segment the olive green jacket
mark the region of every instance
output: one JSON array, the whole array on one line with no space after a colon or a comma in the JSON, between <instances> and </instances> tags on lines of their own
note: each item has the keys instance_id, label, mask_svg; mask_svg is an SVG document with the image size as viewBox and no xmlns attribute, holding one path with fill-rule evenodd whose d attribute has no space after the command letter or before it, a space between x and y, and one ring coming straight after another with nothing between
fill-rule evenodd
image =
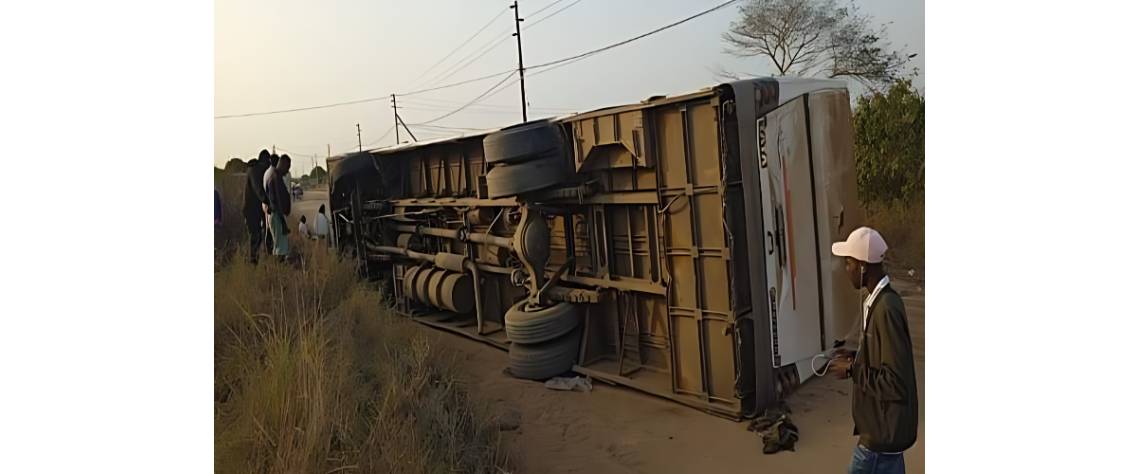
<instances>
[{"instance_id":1,"label":"olive green jacket","mask_svg":"<svg viewBox=\"0 0 1140 474\"><path fill-rule=\"evenodd\" d=\"M867 323L851 372L853 384L852 409L856 434L864 447L877 452L900 452L912 446L916 439L918 419L918 402L912 345L903 301L899 294L888 284L880 292L870 309Z\"/></svg>"}]
</instances>

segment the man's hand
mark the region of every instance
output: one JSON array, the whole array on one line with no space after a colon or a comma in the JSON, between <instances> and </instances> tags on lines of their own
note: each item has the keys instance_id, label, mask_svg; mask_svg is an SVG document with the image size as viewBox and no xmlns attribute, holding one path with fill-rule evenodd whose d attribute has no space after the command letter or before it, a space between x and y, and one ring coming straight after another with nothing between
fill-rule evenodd
<instances>
[{"instance_id":1,"label":"man's hand","mask_svg":"<svg viewBox=\"0 0 1140 474\"><path fill-rule=\"evenodd\" d=\"M838 356L833 359L828 367L828 372L836 375L840 379L845 379L849 377L849 370L853 363L853 358L846 356Z\"/></svg>"}]
</instances>

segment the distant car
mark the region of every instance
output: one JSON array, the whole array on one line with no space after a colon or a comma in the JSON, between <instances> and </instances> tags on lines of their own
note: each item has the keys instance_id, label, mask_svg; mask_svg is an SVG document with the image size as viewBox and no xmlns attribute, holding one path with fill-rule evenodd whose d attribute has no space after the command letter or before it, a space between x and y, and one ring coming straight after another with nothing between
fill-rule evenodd
<instances>
[{"instance_id":1,"label":"distant car","mask_svg":"<svg viewBox=\"0 0 1140 474\"><path fill-rule=\"evenodd\" d=\"M292 192L295 200L299 200L302 198L303 194L303 189L298 185L293 185Z\"/></svg>"}]
</instances>

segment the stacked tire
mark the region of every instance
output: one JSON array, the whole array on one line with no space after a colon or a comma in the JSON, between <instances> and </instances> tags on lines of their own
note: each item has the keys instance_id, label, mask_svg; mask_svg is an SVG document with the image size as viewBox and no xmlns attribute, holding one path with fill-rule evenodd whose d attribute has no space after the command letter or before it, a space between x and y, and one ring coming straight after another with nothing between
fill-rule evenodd
<instances>
[{"instance_id":1,"label":"stacked tire","mask_svg":"<svg viewBox=\"0 0 1140 474\"><path fill-rule=\"evenodd\" d=\"M541 308L528 308L525 299L512 306L505 315L505 329L511 344L509 350L509 369L512 375L519 378L538 380L544 380L569 371L577 360L581 337L581 311L578 305L564 302Z\"/></svg>"},{"instance_id":2,"label":"stacked tire","mask_svg":"<svg viewBox=\"0 0 1140 474\"><path fill-rule=\"evenodd\" d=\"M558 126L547 120L542 120L515 125L488 135L483 142L485 160L490 168L485 175L489 197L493 198L510 197L547 188L564 182L570 175L567 165L564 143Z\"/></svg>"}]
</instances>

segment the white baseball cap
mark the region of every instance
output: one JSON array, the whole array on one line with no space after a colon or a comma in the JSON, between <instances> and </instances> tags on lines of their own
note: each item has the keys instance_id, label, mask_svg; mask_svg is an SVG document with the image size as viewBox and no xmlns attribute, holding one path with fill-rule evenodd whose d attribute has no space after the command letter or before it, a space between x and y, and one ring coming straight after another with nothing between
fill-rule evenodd
<instances>
[{"instance_id":1,"label":"white baseball cap","mask_svg":"<svg viewBox=\"0 0 1140 474\"><path fill-rule=\"evenodd\" d=\"M837 242L832 244L832 253L837 256L844 257L851 257L857 260L869 263L878 263L882 262L888 247L881 235L875 230L869 227L860 227L852 232L845 242Z\"/></svg>"}]
</instances>

